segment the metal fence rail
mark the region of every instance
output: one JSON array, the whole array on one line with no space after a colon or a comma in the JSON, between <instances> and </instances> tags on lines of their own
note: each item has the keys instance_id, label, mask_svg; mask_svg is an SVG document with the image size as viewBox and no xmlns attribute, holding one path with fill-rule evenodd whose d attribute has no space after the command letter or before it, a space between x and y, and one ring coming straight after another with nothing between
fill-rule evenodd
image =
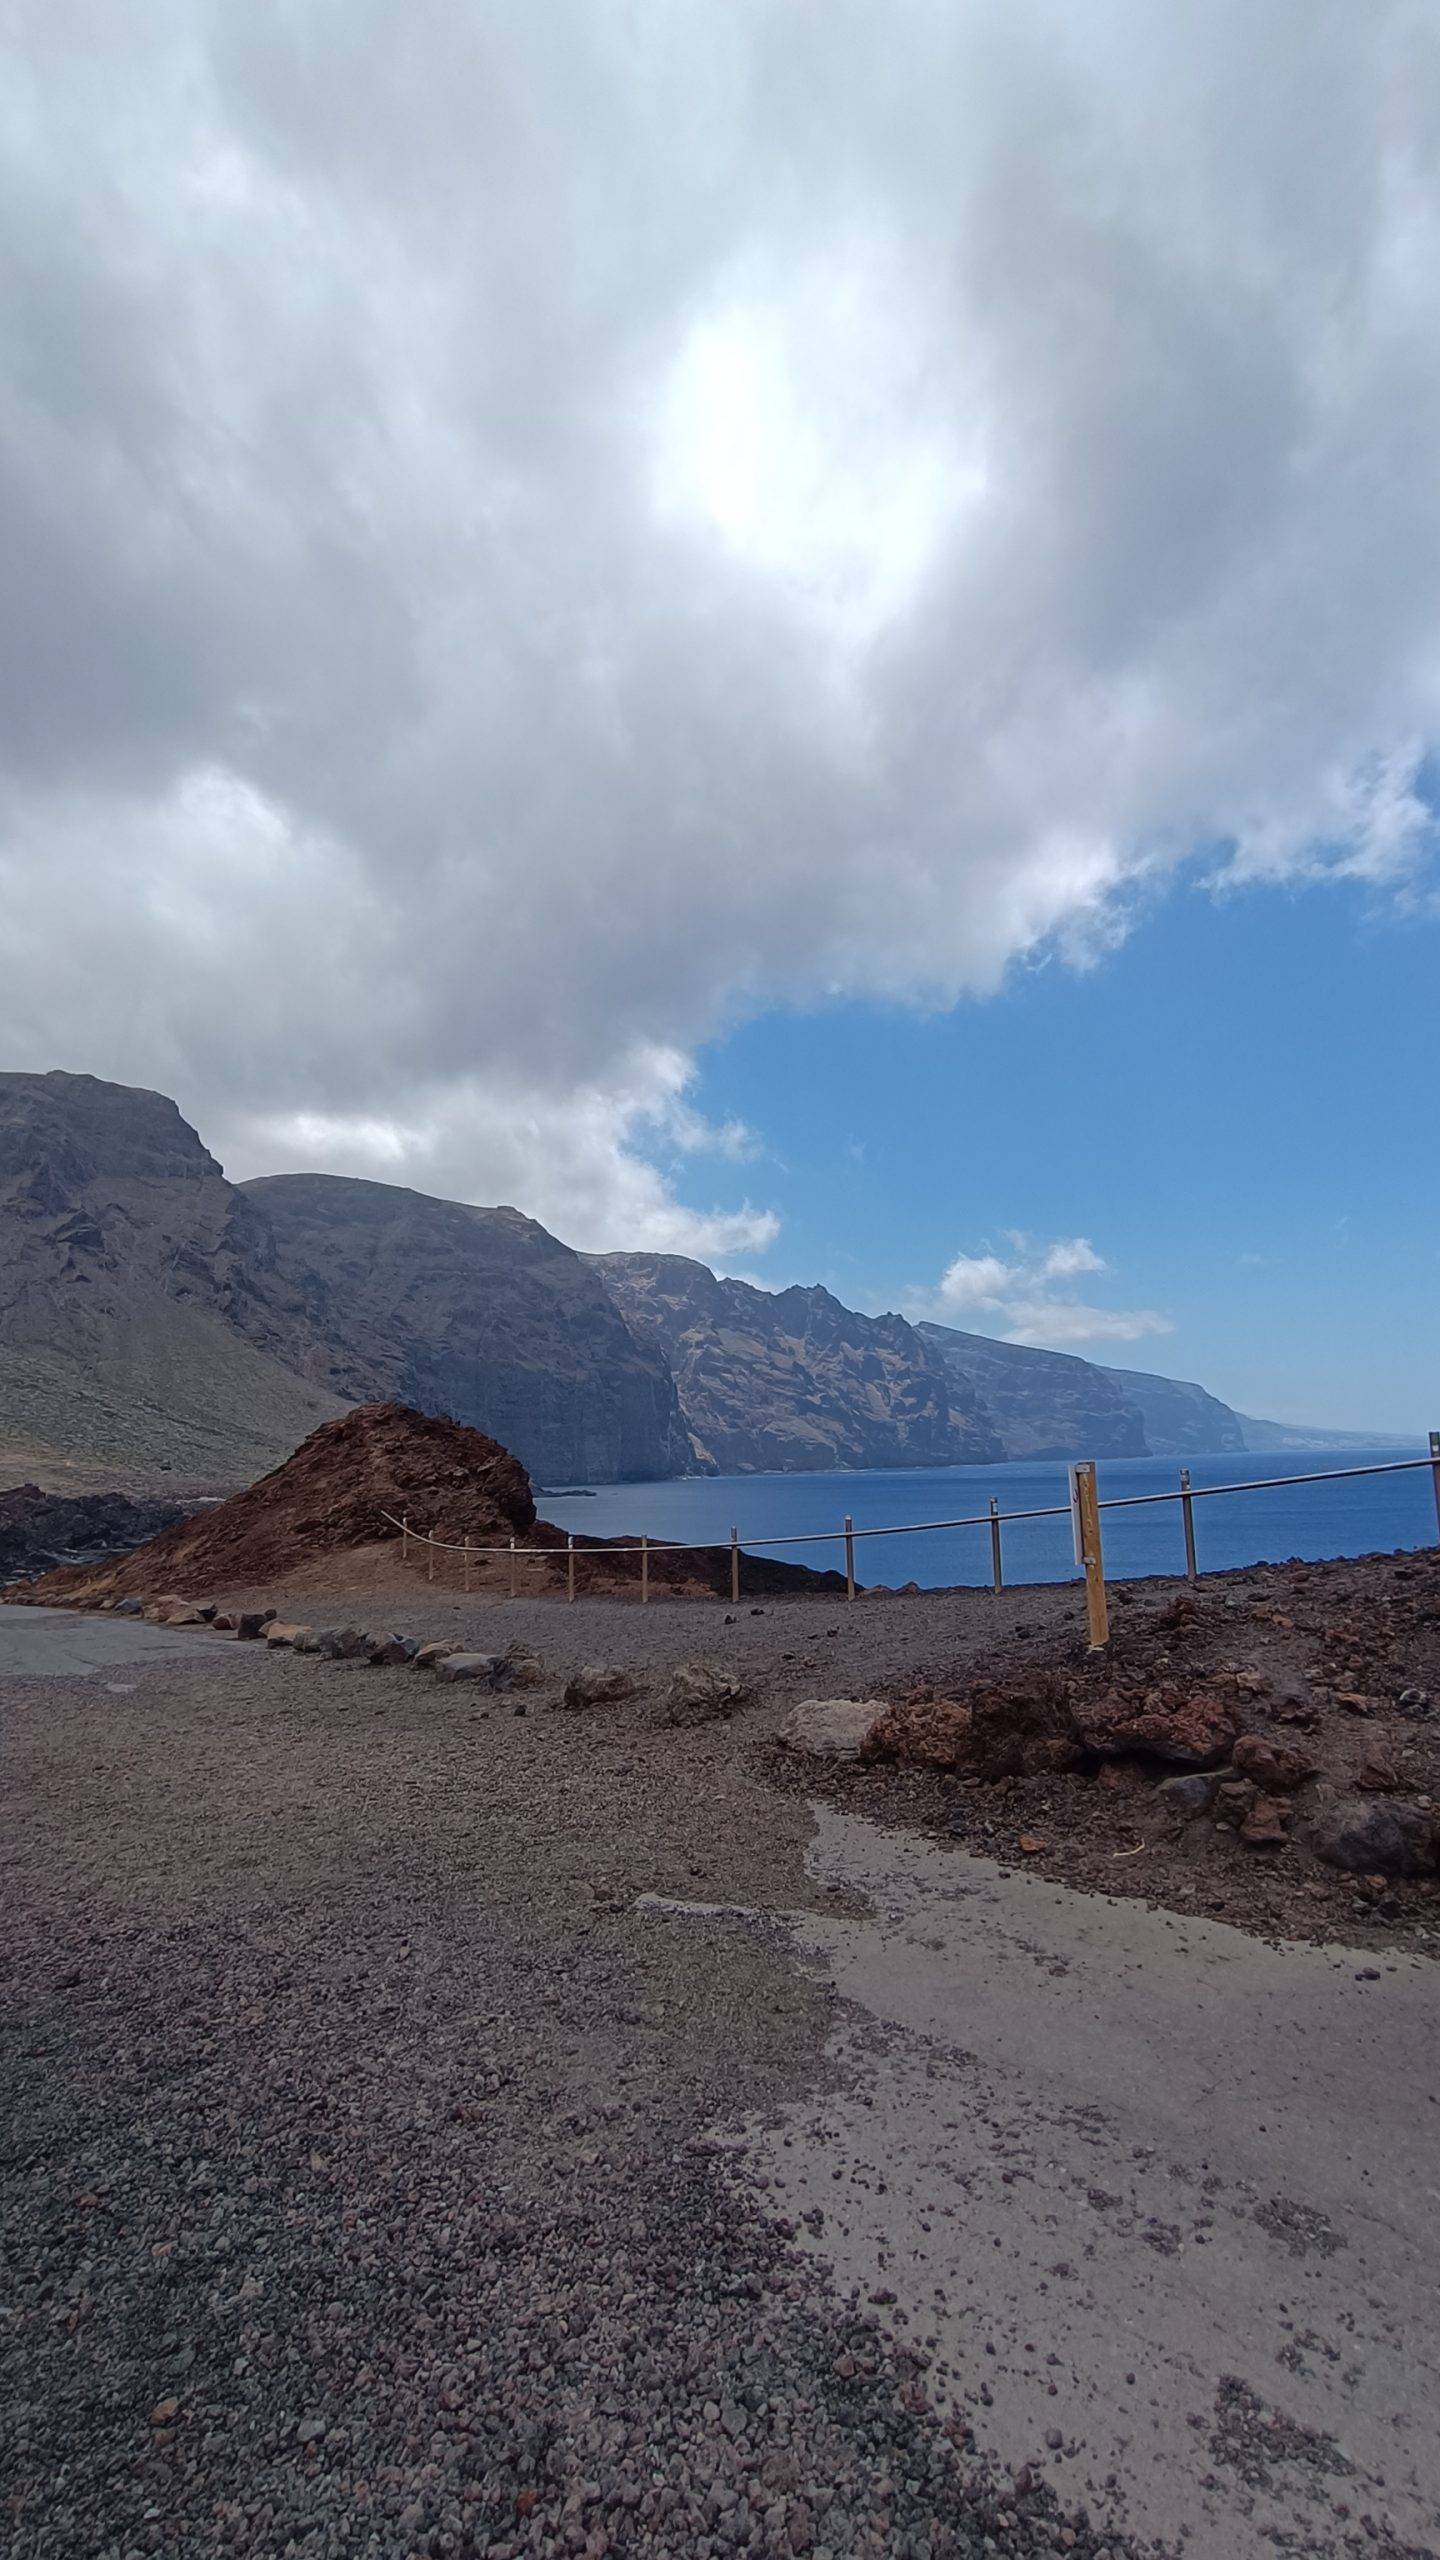
<instances>
[{"instance_id":1,"label":"metal fence rail","mask_svg":"<svg viewBox=\"0 0 1440 2560\"><path fill-rule=\"evenodd\" d=\"M1192 1505L1206 1499L1428 1469L1431 1473L1440 1534L1440 1431L1429 1434L1429 1455L1206 1486L1192 1486L1188 1468L1180 1468L1177 1489L1099 1498L1092 1461L1071 1467L1071 1501L1002 1511L993 1496L985 1511L929 1521L896 1523L856 1529L848 1516L842 1528L762 1537L753 1542L756 1553L768 1554L779 1548L844 1545L848 1599L855 1598L854 1552L862 1540L929 1535L977 1527L989 1528L993 1589L1004 1587L1002 1531L1005 1524L1068 1517L1075 1523L1077 1564L1085 1573L1092 1599L1091 1632L1096 1639L1095 1581L1099 1578L1103 1619L1103 1564L1100 1552L1100 1514L1166 1503L1182 1505L1187 1578L1198 1579ZM596 1553L609 1561L634 1556L640 1568L641 1600L648 1600L650 1559L667 1555L729 1554L731 1598L738 1601L743 1544L737 1527L720 1540L617 1540L578 1550L572 1534L564 1547L523 1544L513 1538L503 1545L448 1540L383 1511L380 1519L402 1535L402 1559L408 1562L411 1544L424 1551L432 1580L436 1553L461 1556L467 1591L471 1562L498 1555L509 1559L511 1594L516 1592L516 1565L525 1557L567 1558L567 1597L575 1598L577 1554Z\"/></svg>"}]
</instances>

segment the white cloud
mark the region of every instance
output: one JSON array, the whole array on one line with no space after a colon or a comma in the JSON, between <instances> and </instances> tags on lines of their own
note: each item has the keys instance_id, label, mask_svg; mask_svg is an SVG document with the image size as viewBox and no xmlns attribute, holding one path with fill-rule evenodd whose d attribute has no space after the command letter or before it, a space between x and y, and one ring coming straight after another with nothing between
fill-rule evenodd
<instances>
[{"instance_id":1,"label":"white cloud","mask_svg":"<svg viewBox=\"0 0 1440 2560\"><path fill-rule=\"evenodd\" d=\"M910 1292L904 1305L906 1314L1000 1335L1012 1342L1061 1348L1089 1341L1128 1341L1173 1330L1169 1318L1150 1308L1109 1308L1088 1303L1069 1294L1069 1285L1079 1278L1105 1272L1109 1266L1087 1237L1064 1238L1041 1244L1017 1229L1007 1234L1012 1256L1007 1260L991 1250L955 1255L933 1289Z\"/></svg>"},{"instance_id":2,"label":"white cloud","mask_svg":"<svg viewBox=\"0 0 1440 2560\"><path fill-rule=\"evenodd\" d=\"M1124 1342L1173 1331L1172 1322L1162 1314L1152 1309L1109 1309L1074 1301L1039 1301L1029 1305L1021 1300L1008 1307L1005 1339L1013 1343L1062 1349L1086 1342L1103 1341Z\"/></svg>"},{"instance_id":3,"label":"white cloud","mask_svg":"<svg viewBox=\"0 0 1440 2560\"><path fill-rule=\"evenodd\" d=\"M756 1234L766 1211L680 1207L701 1156L711 1190L752 1142L694 1119L655 1069L763 1006L847 996L950 1003L1042 950L1092 964L1123 930L1128 894L1198 850L1232 883L1339 875L1422 905L1436 847L1426 777L1440 731L1440 47L1413 0L1072 0L897 1L886 11L547 0L281 10L166 0L139 12L23 7L6 77L0 211L9 282L0 411L0 949L4 1064L60 1061L167 1086L222 1143L333 1141L355 1161L540 1208L568 1233Z\"/></svg>"}]
</instances>

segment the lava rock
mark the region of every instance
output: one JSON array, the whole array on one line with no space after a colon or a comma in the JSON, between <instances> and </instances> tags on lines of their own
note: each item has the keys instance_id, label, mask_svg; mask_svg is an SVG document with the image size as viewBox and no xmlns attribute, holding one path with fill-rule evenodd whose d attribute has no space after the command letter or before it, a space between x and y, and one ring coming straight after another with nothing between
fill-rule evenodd
<instances>
[{"instance_id":1,"label":"lava rock","mask_svg":"<svg viewBox=\"0 0 1440 2560\"><path fill-rule=\"evenodd\" d=\"M600 1665L583 1666L567 1683L562 1698L563 1708L574 1712L621 1701L633 1695L636 1683L624 1669Z\"/></svg>"},{"instance_id":2,"label":"lava rock","mask_svg":"<svg viewBox=\"0 0 1440 2560\"><path fill-rule=\"evenodd\" d=\"M1249 1848L1264 1848L1284 1846L1289 1838L1290 1807L1282 1798L1262 1793L1257 1796L1239 1826L1239 1839Z\"/></svg>"},{"instance_id":3,"label":"lava rock","mask_svg":"<svg viewBox=\"0 0 1440 2560\"><path fill-rule=\"evenodd\" d=\"M1344 1871L1363 1875L1408 1876L1433 1872L1440 1864L1440 1833L1432 1816L1411 1807L1353 1800L1340 1802L1321 1815L1308 1832L1308 1844L1320 1860Z\"/></svg>"},{"instance_id":4,"label":"lava rock","mask_svg":"<svg viewBox=\"0 0 1440 2560\"><path fill-rule=\"evenodd\" d=\"M1230 1759L1239 1729L1236 1717L1228 1706L1213 1698L1155 1691L1139 1699L1113 1693L1093 1702L1077 1702L1075 1722L1086 1751L1105 1757L1141 1755L1197 1770L1220 1765Z\"/></svg>"},{"instance_id":5,"label":"lava rock","mask_svg":"<svg viewBox=\"0 0 1440 2560\"><path fill-rule=\"evenodd\" d=\"M1224 1772L1219 1771L1179 1774L1159 1781L1156 1790L1157 1801L1167 1809L1187 1820L1197 1818L1211 1809Z\"/></svg>"},{"instance_id":6,"label":"lava rock","mask_svg":"<svg viewBox=\"0 0 1440 2560\"><path fill-rule=\"evenodd\" d=\"M1245 1734L1235 1743L1232 1765L1243 1775L1251 1779L1266 1795L1281 1795L1294 1791L1317 1776L1317 1764L1298 1748L1255 1734Z\"/></svg>"},{"instance_id":7,"label":"lava rock","mask_svg":"<svg viewBox=\"0 0 1440 2560\"><path fill-rule=\"evenodd\" d=\"M369 1646L368 1658L372 1667L384 1667L407 1664L414 1660L419 1650L419 1638L392 1632L372 1639Z\"/></svg>"}]
</instances>

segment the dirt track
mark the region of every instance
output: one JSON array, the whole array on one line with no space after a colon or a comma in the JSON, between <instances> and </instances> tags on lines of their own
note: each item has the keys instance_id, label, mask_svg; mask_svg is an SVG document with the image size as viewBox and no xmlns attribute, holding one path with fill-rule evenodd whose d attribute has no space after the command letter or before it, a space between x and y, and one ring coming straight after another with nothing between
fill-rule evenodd
<instances>
[{"instance_id":1,"label":"dirt track","mask_svg":"<svg viewBox=\"0 0 1440 2560\"><path fill-rule=\"evenodd\" d=\"M973 2554L1132 2551L1119 2511L1155 2512L1071 2425L1056 2449L1044 2377L993 2379L978 2322L927 2344L897 2279L836 2289L775 2186L760 2213L714 2132L744 2120L798 2133L832 2100L872 2118L827 1964L851 1991L833 1929L876 1883L806 1870L815 1818L772 1742L787 1697L881 1685L997 1645L997 1610L982 1596L729 1612L710 1604L465 1604L422 1595L402 1622L539 1646L546 1684L514 1698L200 1637L172 1661L109 1662L91 1679L0 1678L10 1785L0 1892L12 1959L4 2042L9 2320L2 2340L13 2551L33 2560L156 2551L390 2555L549 2552ZM1401 2411L1373 2354L1350 2386L1366 2423L1357 2454L1299 2370L1256 2371L1242 2287L1228 2366L1256 2401L1192 2401L1242 2471L1308 2424L1316 2446L1272 2474L1305 2551L1426 2549L1399 2436L1388 2540L1373 2439ZM667 1667L697 1653L741 1669L755 1694L735 1722L675 1731L658 1703ZM564 1672L596 1657L635 1665L641 1694L584 1718L557 1711ZM829 1790L934 1829L935 1779L858 1770ZM1065 1622L1066 1594L1012 1594L1000 1607L1015 1623ZM967 2270L999 2317L1014 2271L990 2248ZM1063 2092L1047 2083L1042 2038L1025 2104L1034 2129ZM1137 2261L1182 2303L1195 2256ZM1367 1913L1369 1942L1414 1944L1423 1923ZM1256 2277L1288 2289L1286 2245L1259 2235ZM1364 2197L1329 2172L1322 2210L1337 2229ZM774 1913L753 1921L656 1910L648 1898ZM1367 1994L1389 2000L1388 1956L1366 1953ZM1359 2481L1380 2539L1340 2511ZM1134 2281L1135 2249L1114 2239L1114 2280ZM1243 2001L1223 2058L1244 2073ZM1160 2458L1183 2474L1193 2448L1161 2440ZM1162 1947L1167 1920L1131 1913ZM796 1925L822 1961L796 1962ZM953 1845L926 1852L974 1873ZM1377 2118L1367 2170L1389 2142Z\"/></svg>"}]
</instances>

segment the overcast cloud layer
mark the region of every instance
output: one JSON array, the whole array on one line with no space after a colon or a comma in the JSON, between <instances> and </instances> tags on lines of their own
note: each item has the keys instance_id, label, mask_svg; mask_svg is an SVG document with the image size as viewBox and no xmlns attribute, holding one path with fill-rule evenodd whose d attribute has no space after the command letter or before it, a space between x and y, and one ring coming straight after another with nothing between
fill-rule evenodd
<instances>
[{"instance_id":1,"label":"overcast cloud layer","mask_svg":"<svg viewBox=\"0 0 1440 2560\"><path fill-rule=\"evenodd\" d=\"M1440 44L1431 0L965 0L633 0L392 0L11 2L0 106L4 320L0 423L0 916L4 1064L72 1064L173 1090L235 1173L313 1162L527 1206L579 1244L661 1243L738 1256L767 1242L763 1213L704 1220L674 1204L661 1163L743 1137L702 1127L684 1104L686 1055L745 1008L852 992L951 1002L1042 947L1102 952L1138 879L1193 855L1240 878L1330 868L1421 897L1432 844L1423 765L1440 713Z\"/></svg>"}]
</instances>

